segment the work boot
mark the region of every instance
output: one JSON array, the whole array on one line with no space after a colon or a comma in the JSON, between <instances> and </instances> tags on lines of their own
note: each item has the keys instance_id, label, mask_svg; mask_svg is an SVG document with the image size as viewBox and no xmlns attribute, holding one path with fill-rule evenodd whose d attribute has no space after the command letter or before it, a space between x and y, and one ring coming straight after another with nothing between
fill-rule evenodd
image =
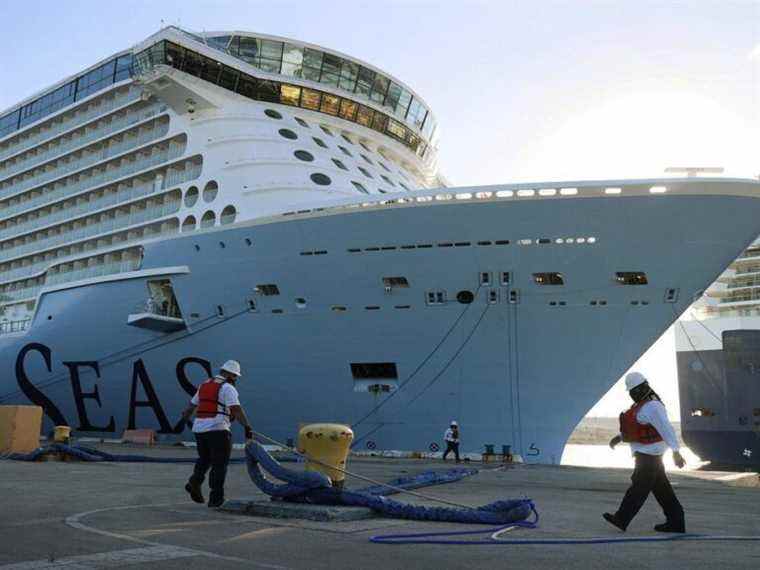
<instances>
[{"instance_id":1,"label":"work boot","mask_svg":"<svg viewBox=\"0 0 760 570\"><path fill-rule=\"evenodd\" d=\"M608 522L623 532L626 532L627 526L622 523L615 514L607 513L603 513L603 518Z\"/></svg>"},{"instance_id":2,"label":"work boot","mask_svg":"<svg viewBox=\"0 0 760 570\"><path fill-rule=\"evenodd\" d=\"M654 528L655 531L669 533L685 533L685 522L676 523L667 521L664 523L655 525Z\"/></svg>"},{"instance_id":3,"label":"work boot","mask_svg":"<svg viewBox=\"0 0 760 570\"><path fill-rule=\"evenodd\" d=\"M202 493L201 486L190 481L185 485L185 490L189 493L192 500L197 503L204 504L205 500Z\"/></svg>"},{"instance_id":4,"label":"work boot","mask_svg":"<svg viewBox=\"0 0 760 570\"><path fill-rule=\"evenodd\" d=\"M208 507L213 508L220 507L225 502L223 494L219 494L212 491L208 503Z\"/></svg>"}]
</instances>

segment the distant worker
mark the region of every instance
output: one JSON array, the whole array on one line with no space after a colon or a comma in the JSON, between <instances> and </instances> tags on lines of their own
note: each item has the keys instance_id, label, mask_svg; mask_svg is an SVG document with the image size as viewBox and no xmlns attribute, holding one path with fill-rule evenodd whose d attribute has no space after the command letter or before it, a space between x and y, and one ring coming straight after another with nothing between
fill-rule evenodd
<instances>
[{"instance_id":1,"label":"distant worker","mask_svg":"<svg viewBox=\"0 0 760 570\"><path fill-rule=\"evenodd\" d=\"M208 507L220 507L224 502L224 484L232 447L231 428L231 418L239 421L244 428L246 440L253 440L253 432L247 417L240 404L238 392L234 386L241 374L239 362L229 359L221 368L219 374L203 382L191 400L190 404L181 414L186 422L195 411L196 418L193 424L193 430L197 444L198 459L195 464L194 471L185 488L195 503L204 503L202 484L210 467L209 485L211 490L208 503Z\"/></svg>"},{"instance_id":2,"label":"distant worker","mask_svg":"<svg viewBox=\"0 0 760 570\"><path fill-rule=\"evenodd\" d=\"M456 421L451 421L450 426L446 431L444 435L444 439L447 447L443 455L443 460L445 461L449 453L453 451L455 456L456 463L460 463L459 448L460 436L458 424Z\"/></svg>"},{"instance_id":3,"label":"distant worker","mask_svg":"<svg viewBox=\"0 0 760 570\"><path fill-rule=\"evenodd\" d=\"M668 419L666 409L660 398L651 388L646 378L641 373L631 372L625 376L626 387L634 403L630 409L620 415L620 434L611 439L609 444L612 449L622 441L630 443L631 449L635 459L635 468L631 478L632 484L626 493L616 513L603 513L604 519L621 530L625 530L644 504L651 491L667 517L665 523L655 525L654 530L662 532L685 533L685 520L684 511L667 477L661 457L669 446L672 450L675 464L680 468L684 468L685 462L679 451L679 445L675 432Z\"/></svg>"}]
</instances>

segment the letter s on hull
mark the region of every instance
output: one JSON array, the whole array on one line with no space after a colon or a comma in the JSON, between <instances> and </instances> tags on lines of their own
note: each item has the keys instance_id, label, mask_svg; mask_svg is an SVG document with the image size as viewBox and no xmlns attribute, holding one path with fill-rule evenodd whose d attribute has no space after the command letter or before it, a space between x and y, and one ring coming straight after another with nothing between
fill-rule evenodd
<instances>
[{"instance_id":1,"label":"letter s on hull","mask_svg":"<svg viewBox=\"0 0 760 570\"><path fill-rule=\"evenodd\" d=\"M22 391L31 402L43 408L44 412L52 421L56 425L69 426L68 422L55 404L33 385L26 374L24 367L24 362L27 354L32 351L37 351L43 356L48 372L52 372L51 359L51 350L45 345L38 343L30 343L23 347L17 357L15 365L15 372L18 385Z\"/></svg>"}]
</instances>

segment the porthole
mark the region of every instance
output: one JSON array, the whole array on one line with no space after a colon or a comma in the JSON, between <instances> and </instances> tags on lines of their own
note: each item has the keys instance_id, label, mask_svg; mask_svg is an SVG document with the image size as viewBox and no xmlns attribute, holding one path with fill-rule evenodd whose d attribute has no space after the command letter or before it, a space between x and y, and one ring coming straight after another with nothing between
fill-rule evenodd
<instances>
[{"instance_id":1,"label":"porthole","mask_svg":"<svg viewBox=\"0 0 760 570\"><path fill-rule=\"evenodd\" d=\"M331 180L327 175L320 173L313 173L310 177L313 182L318 185L326 186L331 184Z\"/></svg>"},{"instance_id":2,"label":"porthole","mask_svg":"<svg viewBox=\"0 0 760 570\"><path fill-rule=\"evenodd\" d=\"M186 218L183 222L181 230L183 232L194 231L196 228L196 217L191 215Z\"/></svg>"},{"instance_id":3,"label":"porthole","mask_svg":"<svg viewBox=\"0 0 760 570\"><path fill-rule=\"evenodd\" d=\"M225 225L234 223L236 216L236 208L232 205L227 205L222 211L220 217L220 221L221 225Z\"/></svg>"},{"instance_id":4,"label":"porthole","mask_svg":"<svg viewBox=\"0 0 760 570\"><path fill-rule=\"evenodd\" d=\"M351 181L352 185L359 191L365 194L369 194L368 190L360 183L355 181Z\"/></svg>"},{"instance_id":5,"label":"porthole","mask_svg":"<svg viewBox=\"0 0 760 570\"><path fill-rule=\"evenodd\" d=\"M203 215L201 222L201 227L204 228L213 227L215 223L216 219L215 213L211 210L207 210Z\"/></svg>"},{"instance_id":6,"label":"porthole","mask_svg":"<svg viewBox=\"0 0 760 570\"><path fill-rule=\"evenodd\" d=\"M203 198L204 202L209 203L213 201L217 197L218 191L218 186L217 182L212 180L208 182L204 188L203 193Z\"/></svg>"},{"instance_id":7,"label":"porthole","mask_svg":"<svg viewBox=\"0 0 760 570\"><path fill-rule=\"evenodd\" d=\"M312 137L315 143L319 146L323 148L328 148L327 144L321 139L317 137Z\"/></svg>"},{"instance_id":8,"label":"porthole","mask_svg":"<svg viewBox=\"0 0 760 570\"><path fill-rule=\"evenodd\" d=\"M367 177L369 178L373 178L373 176L364 168L360 166L356 167Z\"/></svg>"},{"instance_id":9,"label":"porthole","mask_svg":"<svg viewBox=\"0 0 760 570\"><path fill-rule=\"evenodd\" d=\"M352 155L350 151L346 148L343 146L339 145L339 149L347 156L351 157Z\"/></svg>"},{"instance_id":10,"label":"porthole","mask_svg":"<svg viewBox=\"0 0 760 570\"><path fill-rule=\"evenodd\" d=\"M307 162L311 162L314 160L314 156L312 154L307 151L303 150L297 150L294 152L294 156L300 160Z\"/></svg>"},{"instance_id":11,"label":"porthole","mask_svg":"<svg viewBox=\"0 0 760 570\"><path fill-rule=\"evenodd\" d=\"M390 173L391 171L386 164L380 161L378 161L378 164L386 171Z\"/></svg>"},{"instance_id":12,"label":"porthole","mask_svg":"<svg viewBox=\"0 0 760 570\"><path fill-rule=\"evenodd\" d=\"M283 128L278 131L280 135L284 138L291 140L296 140L298 137L296 133L291 130Z\"/></svg>"},{"instance_id":13,"label":"porthole","mask_svg":"<svg viewBox=\"0 0 760 570\"><path fill-rule=\"evenodd\" d=\"M283 117L279 112L273 109L267 109L264 111L267 116L274 119L282 119Z\"/></svg>"},{"instance_id":14,"label":"porthole","mask_svg":"<svg viewBox=\"0 0 760 570\"><path fill-rule=\"evenodd\" d=\"M330 136L334 136L330 129L324 125L320 125L321 130L326 134Z\"/></svg>"},{"instance_id":15,"label":"porthole","mask_svg":"<svg viewBox=\"0 0 760 570\"><path fill-rule=\"evenodd\" d=\"M194 206L198 199L199 193L198 188L192 185L186 192L184 202L185 206L189 208L190 207Z\"/></svg>"},{"instance_id":16,"label":"porthole","mask_svg":"<svg viewBox=\"0 0 760 570\"><path fill-rule=\"evenodd\" d=\"M373 164L372 160L365 155L366 154L361 154L361 157L369 164Z\"/></svg>"},{"instance_id":17,"label":"porthole","mask_svg":"<svg viewBox=\"0 0 760 570\"><path fill-rule=\"evenodd\" d=\"M343 170L345 170L347 171L348 169L340 160L333 158L332 161L337 167Z\"/></svg>"},{"instance_id":18,"label":"porthole","mask_svg":"<svg viewBox=\"0 0 760 570\"><path fill-rule=\"evenodd\" d=\"M294 120L301 126L305 128L310 128L310 127L307 122L302 119L299 117L294 117Z\"/></svg>"},{"instance_id":19,"label":"porthole","mask_svg":"<svg viewBox=\"0 0 760 570\"><path fill-rule=\"evenodd\" d=\"M353 141L344 133L342 133L341 136L344 140L350 144L353 144Z\"/></svg>"},{"instance_id":20,"label":"porthole","mask_svg":"<svg viewBox=\"0 0 760 570\"><path fill-rule=\"evenodd\" d=\"M456 297L458 302L462 304L471 304L474 300L474 296L472 292L467 290L463 290L458 293Z\"/></svg>"}]
</instances>

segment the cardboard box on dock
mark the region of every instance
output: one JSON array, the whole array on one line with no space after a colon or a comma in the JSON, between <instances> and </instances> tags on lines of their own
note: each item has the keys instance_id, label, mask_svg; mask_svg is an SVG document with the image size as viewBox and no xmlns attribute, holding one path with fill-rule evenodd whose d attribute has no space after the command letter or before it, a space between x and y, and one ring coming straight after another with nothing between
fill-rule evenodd
<instances>
[{"instance_id":1,"label":"cardboard box on dock","mask_svg":"<svg viewBox=\"0 0 760 570\"><path fill-rule=\"evenodd\" d=\"M20 406L0 406L0 453L28 453L38 448L42 422L42 408L38 406Z\"/></svg>"}]
</instances>

